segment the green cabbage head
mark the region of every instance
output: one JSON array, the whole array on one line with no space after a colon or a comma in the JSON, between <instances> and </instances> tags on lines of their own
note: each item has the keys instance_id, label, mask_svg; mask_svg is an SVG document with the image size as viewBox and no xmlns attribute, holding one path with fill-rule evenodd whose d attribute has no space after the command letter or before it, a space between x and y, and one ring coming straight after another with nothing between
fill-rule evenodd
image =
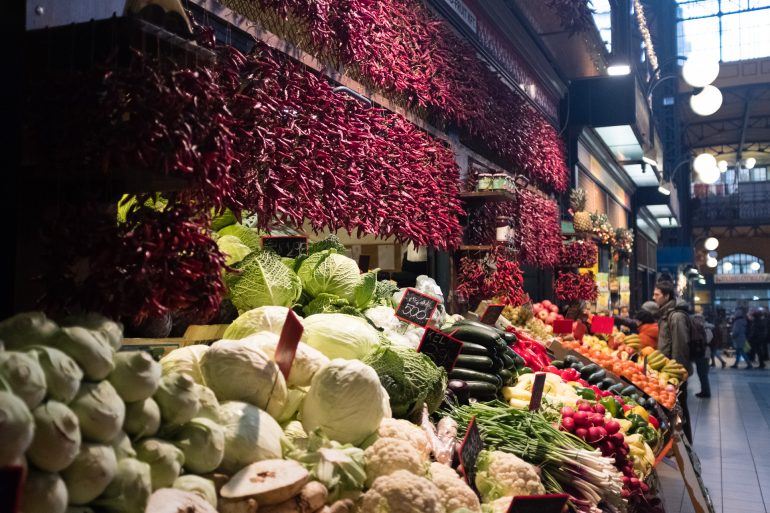
<instances>
[{"instance_id":1,"label":"green cabbage head","mask_svg":"<svg viewBox=\"0 0 770 513\"><path fill-rule=\"evenodd\" d=\"M310 296L315 297L321 294L329 294L346 300L352 305L359 309L367 306L373 297L376 286L376 270L361 275L356 262L350 258L338 253L333 248L309 255L299 267L298 274L304 289Z\"/></svg>"},{"instance_id":2,"label":"green cabbage head","mask_svg":"<svg viewBox=\"0 0 770 513\"><path fill-rule=\"evenodd\" d=\"M258 307L269 305L291 307L301 295L302 287L299 279L295 273L281 262L281 258L271 252L256 251L251 253L235 266L238 271L227 276L227 284L230 290L231 299L240 314Z\"/></svg>"}]
</instances>

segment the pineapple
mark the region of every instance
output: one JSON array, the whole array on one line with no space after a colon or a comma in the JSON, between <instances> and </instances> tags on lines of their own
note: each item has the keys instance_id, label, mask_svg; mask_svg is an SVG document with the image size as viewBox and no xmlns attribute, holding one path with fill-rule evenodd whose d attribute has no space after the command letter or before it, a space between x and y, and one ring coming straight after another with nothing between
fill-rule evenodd
<instances>
[{"instance_id":1,"label":"pineapple","mask_svg":"<svg viewBox=\"0 0 770 513\"><path fill-rule=\"evenodd\" d=\"M570 192L570 205L573 212L573 224L576 232L590 232L592 229L591 217L589 212L585 211L586 201L586 190L579 188L577 188Z\"/></svg>"}]
</instances>

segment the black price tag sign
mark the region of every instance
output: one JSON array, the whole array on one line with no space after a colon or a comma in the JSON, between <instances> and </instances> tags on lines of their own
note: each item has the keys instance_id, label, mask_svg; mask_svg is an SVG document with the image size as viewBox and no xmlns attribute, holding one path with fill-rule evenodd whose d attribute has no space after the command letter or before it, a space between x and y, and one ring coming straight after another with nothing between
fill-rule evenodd
<instances>
[{"instance_id":1,"label":"black price tag sign","mask_svg":"<svg viewBox=\"0 0 770 513\"><path fill-rule=\"evenodd\" d=\"M473 417L468 425L466 433L459 450L459 455L466 481L471 487L475 489L475 478L477 462L479 456L484 447L478 428L476 424L475 417Z\"/></svg>"},{"instance_id":2,"label":"black price tag sign","mask_svg":"<svg viewBox=\"0 0 770 513\"><path fill-rule=\"evenodd\" d=\"M281 257L294 258L307 253L307 237L303 236L261 236L262 249L268 249L273 251Z\"/></svg>"},{"instance_id":3,"label":"black price tag sign","mask_svg":"<svg viewBox=\"0 0 770 513\"><path fill-rule=\"evenodd\" d=\"M407 288L398 306L395 316L401 320L424 328L429 322L433 315L440 301L438 299L422 293L412 288Z\"/></svg>"},{"instance_id":4,"label":"black price tag sign","mask_svg":"<svg viewBox=\"0 0 770 513\"><path fill-rule=\"evenodd\" d=\"M461 352L463 343L450 335L431 328L426 328L425 332L418 348L418 352L426 354L437 366L444 367L448 374L454 368L457 358Z\"/></svg>"},{"instance_id":5,"label":"black price tag sign","mask_svg":"<svg viewBox=\"0 0 770 513\"><path fill-rule=\"evenodd\" d=\"M531 398L529 406L529 411L536 411L540 409L544 389L544 385L546 380L546 372L539 372L535 374L535 376L531 391Z\"/></svg>"},{"instance_id":6,"label":"black price tag sign","mask_svg":"<svg viewBox=\"0 0 770 513\"><path fill-rule=\"evenodd\" d=\"M481 322L488 325L494 326L501 314L504 309L505 305L503 304L490 304L486 309L480 319Z\"/></svg>"},{"instance_id":7,"label":"black price tag sign","mask_svg":"<svg viewBox=\"0 0 770 513\"><path fill-rule=\"evenodd\" d=\"M563 513L566 509L568 495L564 494L551 494L547 495L521 496L515 496L512 500L507 513Z\"/></svg>"}]
</instances>

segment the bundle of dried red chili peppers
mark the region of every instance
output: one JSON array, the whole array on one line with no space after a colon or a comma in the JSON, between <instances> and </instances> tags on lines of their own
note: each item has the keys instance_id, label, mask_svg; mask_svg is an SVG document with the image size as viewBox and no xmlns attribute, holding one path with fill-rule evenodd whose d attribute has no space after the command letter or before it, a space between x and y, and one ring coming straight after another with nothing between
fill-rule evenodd
<instances>
[{"instance_id":1,"label":"bundle of dried red chili peppers","mask_svg":"<svg viewBox=\"0 0 770 513\"><path fill-rule=\"evenodd\" d=\"M590 272L581 274L570 272L563 272L558 275L554 283L554 294L556 298L561 301L577 301L581 300L590 301L595 301L598 294L598 290L594 275Z\"/></svg>"},{"instance_id":2,"label":"bundle of dried red chili peppers","mask_svg":"<svg viewBox=\"0 0 770 513\"><path fill-rule=\"evenodd\" d=\"M482 147L500 161L528 175L533 181L558 191L565 191L569 180L563 144L555 128L518 93L509 88L477 57L475 49L466 41L456 36L447 23L436 16L420 0L326 0L319 2L304 0L225 0L226 4L263 23L271 30L335 65L344 64L363 81L409 107L427 110L430 117L459 126L465 140Z\"/></svg>"},{"instance_id":3,"label":"bundle of dried red chili peppers","mask_svg":"<svg viewBox=\"0 0 770 513\"><path fill-rule=\"evenodd\" d=\"M545 198L534 192L526 189L518 191L518 200L516 204L516 223L515 243L519 253L520 261L526 264L541 267L552 267L558 264L562 249L560 215L559 206L555 201Z\"/></svg>"},{"instance_id":4,"label":"bundle of dried red chili peppers","mask_svg":"<svg viewBox=\"0 0 770 513\"><path fill-rule=\"evenodd\" d=\"M529 297L523 288L524 279L519 265L512 257L511 252L499 244L489 255L479 259L464 256L460 261L458 272L458 285L456 289L457 294L467 299L471 308L475 308L482 300L495 298L507 304L518 306L529 301Z\"/></svg>"},{"instance_id":5,"label":"bundle of dried red chili peppers","mask_svg":"<svg viewBox=\"0 0 770 513\"><path fill-rule=\"evenodd\" d=\"M598 256L598 248L595 242L588 240L577 240L563 245L559 264L564 267L591 267L597 262Z\"/></svg>"}]
</instances>

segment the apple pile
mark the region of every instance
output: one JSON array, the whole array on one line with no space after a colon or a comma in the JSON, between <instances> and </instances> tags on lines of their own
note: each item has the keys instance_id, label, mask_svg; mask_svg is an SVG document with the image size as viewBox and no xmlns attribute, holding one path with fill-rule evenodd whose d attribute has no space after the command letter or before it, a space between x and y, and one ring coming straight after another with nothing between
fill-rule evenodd
<instances>
[{"instance_id":1,"label":"apple pile","mask_svg":"<svg viewBox=\"0 0 770 513\"><path fill-rule=\"evenodd\" d=\"M532 309L535 316L548 325L553 325L554 321L564 319L563 315L559 313L559 307L548 300L544 300L533 304Z\"/></svg>"},{"instance_id":2,"label":"apple pile","mask_svg":"<svg viewBox=\"0 0 770 513\"><path fill-rule=\"evenodd\" d=\"M648 485L639 479L634 472L633 462L629 456L630 449L621 430L620 423L611 417L607 418L604 406L600 404L592 404L584 399L577 402L577 410L567 406L563 407L561 411L561 429L571 433L580 438L592 446L600 450L603 456L614 458L616 467L623 473L623 497L628 498L634 495L641 495L649 491Z\"/></svg>"}]
</instances>

